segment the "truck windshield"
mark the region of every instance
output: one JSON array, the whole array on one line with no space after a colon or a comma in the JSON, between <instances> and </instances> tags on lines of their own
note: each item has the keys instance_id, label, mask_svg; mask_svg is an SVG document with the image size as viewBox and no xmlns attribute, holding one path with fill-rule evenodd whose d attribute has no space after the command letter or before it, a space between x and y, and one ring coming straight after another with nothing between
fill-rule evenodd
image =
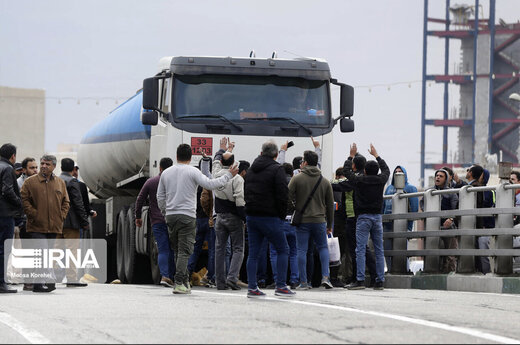
<instances>
[{"instance_id":1,"label":"truck windshield","mask_svg":"<svg viewBox=\"0 0 520 345\"><path fill-rule=\"evenodd\" d=\"M308 80L303 78L270 76L218 75L176 75L175 80L173 98L174 107L173 111L174 119L190 120L205 122L209 120L203 115L219 115L236 123L273 126L280 126L280 121L285 119L307 127L328 127L330 123L329 87L327 81L319 80Z\"/></svg>"}]
</instances>

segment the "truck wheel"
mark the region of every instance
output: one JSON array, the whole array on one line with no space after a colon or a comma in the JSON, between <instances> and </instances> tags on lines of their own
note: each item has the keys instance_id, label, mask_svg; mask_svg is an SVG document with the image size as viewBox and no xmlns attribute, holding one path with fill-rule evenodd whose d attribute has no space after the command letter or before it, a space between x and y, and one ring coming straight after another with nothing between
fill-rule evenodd
<instances>
[{"instance_id":1,"label":"truck wheel","mask_svg":"<svg viewBox=\"0 0 520 345\"><path fill-rule=\"evenodd\" d=\"M125 249L126 241L125 237L126 215L126 210L124 209L120 211L118 216L116 232L117 239L116 240L116 253L117 271L117 275L119 279L122 283L126 283L125 266Z\"/></svg>"},{"instance_id":2,"label":"truck wheel","mask_svg":"<svg viewBox=\"0 0 520 345\"><path fill-rule=\"evenodd\" d=\"M159 284L161 280L162 276L160 272L158 261L158 249L152 229L149 229L148 243L149 247L150 265L152 280L154 284Z\"/></svg>"},{"instance_id":3,"label":"truck wheel","mask_svg":"<svg viewBox=\"0 0 520 345\"><path fill-rule=\"evenodd\" d=\"M126 237L125 260L125 273L128 283L142 283L151 282L148 258L146 256L138 254L136 250L136 241L137 235L135 221L135 204L133 204L128 208L126 220Z\"/></svg>"}]
</instances>

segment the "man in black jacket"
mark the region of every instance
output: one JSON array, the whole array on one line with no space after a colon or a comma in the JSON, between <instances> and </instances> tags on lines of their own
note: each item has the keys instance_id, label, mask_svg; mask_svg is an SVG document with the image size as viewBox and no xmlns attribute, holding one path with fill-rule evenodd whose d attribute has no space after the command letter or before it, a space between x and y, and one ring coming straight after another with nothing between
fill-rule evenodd
<instances>
[{"instance_id":1,"label":"man in black jacket","mask_svg":"<svg viewBox=\"0 0 520 345\"><path fill-rule=\"evenodd\" d=\"M259 290L257 284L257 265L260 248L264 237L274 246L277 253L277 276L275 296L292 297L295 293L288 288L286 283L289 249L285 235L282 229L282 223L286 216L288 199L288 188L284 168L276 160L278 153L278 146L272 142L267 142L262 145L261 155L255 159L248 172L245 179L245 187L246 217L248 233L249 254L247 262L248 288L248 297L252 298L265 297L265 293Z\"/></svg>"},{"instance_id":2,"label":"man in black jacket","mask_svg":"<svg viewBox=\"0 0 520 345\"><path fill-rule=\"evenodd\" d=\"M87 213L86 214L80 187L78 180L72 176L74 167L74 161L68 157L61 160L61 167L62 173L59 177L65 181L70 201L70 208L63 225L63 230L61 234L58 234L57 239L64 239L67 240L65 244L68 250L69 248L74 254L79 247L80 231L82 229L87 229L89 225ZM66 270L67 283L67 287L84 287L88 284L79 282L77 276L76 268L72 267Z\"/></svg>"},{"instance_id":3,"label":"man in black jacket","mask_svg":"<svg viewBox=\"0 0 520 345\"><path fill-rule=\"evenodd\" d=\"M365 175L356 175L352 170L352 160L357 152L357 147L355 143L350 148L350 155L345 165L345 174L354 187L355 199L355 206L357 218L356 229L356 252L357 272L356 281L352 283L347 287L350 289L364 289L365 269L365 252L369 234L371 236L374 246L376 258L376 281L373 289L383 289L384 277L384 259L383 238L382 219L383 191L390 174L389 168L385 162L378 154L374 146L371 143L369 153L375 157L377 161L368 161L365 166ZM378 173L381 168L381 174Z\"/></svg>"},{"instance_id":4,"label":"man in black jacket","mask_svg":"<svg viewBox=\"0 0 520 345\"><path fill-rule=\"evenodd\" d=\"M9 257L11 248L4 248L4 241L8 239L12 239L14 235L15 217L19 217L22 213L22 206L20 194L14 170L14 164L16 161L16 147L9 143L0 146L0 181L1 185L0 202L0 293L16 293L17 289L11 289L5 284L4 277L4 256Z\"/></svg>"}]
</instances>

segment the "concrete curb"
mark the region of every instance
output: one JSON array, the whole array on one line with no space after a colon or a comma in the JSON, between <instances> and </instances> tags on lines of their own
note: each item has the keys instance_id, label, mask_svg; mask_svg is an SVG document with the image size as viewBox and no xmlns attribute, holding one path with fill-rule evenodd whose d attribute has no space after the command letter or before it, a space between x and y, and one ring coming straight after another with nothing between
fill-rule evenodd
<instances>
[{"instance_id":1,"label":"concrete curb","mask_svg":"<svg viewBox=\"0 0 520 345\"><path fill-rule=\"evenodd\" d=\"M409 275L391 275L389 274L385 276L385 288L413 289L432 290L464 291L473 292L501 293L520 294L520 276L508 277L503 277L490 274L485 275L475 275L453 274L431 274Z\"/></svg>"}]
</instances>

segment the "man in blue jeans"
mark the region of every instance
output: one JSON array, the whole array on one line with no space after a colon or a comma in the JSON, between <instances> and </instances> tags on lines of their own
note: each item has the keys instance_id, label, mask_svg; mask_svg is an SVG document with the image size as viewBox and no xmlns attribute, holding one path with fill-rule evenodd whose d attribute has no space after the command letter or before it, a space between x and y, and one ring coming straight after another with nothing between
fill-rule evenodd
<instances>
[{"instance_id":1,"label":"man in blue jeans","mask_svg":"<svg viewBox=\"0 0 520 345\"><path fill-rule=\"evenodd\" d=\"M333 287L330 281L329 262L329 254L327 242L327 233L332 233L332 225L334 217L334 200L332 187L329 181L321 176L321 172L318 166L318 155L312 151L305 151L300 173L292 178L289 184L289 200L294 206L296 210L300 211L303 215L301 224L296 227L296 234L300 279L301 283L300 288L309 288L306 269L307 263L307 252L309 241L309 236L313 239L319 254L321 266L321 286L331 290Z\"/></svg>"},{"instance_id":2,"label":"man in blue jeans","mask_svg":"<svg viewBox=\"0 0 520 345\"><path fill-rule=\"evenodd\" d=\"M383 191L390 174L389 168L385 162L378 154L374 146L371 143L369 153L375 157L377 161L368 161L365 166L364 175L356 175L352 169L352 161L357 152L357 147L354 142L350 148L350 155L344 165L345 171L345 175L353 185L355 198L354 201L357 216L356 231L356 256L357 268L356 281L347 286L352 290L365 288L365 253L369 235L371 236L374 246L376 258L376 281L373 289L382 290L384 281L384 258L382 221ZM378 173L381 168L381 174Z\"/></svg>"},{"instance_id":3,"label":"man in blue jeans","mask_svg":"<svg viewBox=\"0 0 520 345\"><path fill-rule=\"evenodd\" d=\"M266 297L264 293L258 289L257 278L258 258L263 239L266 238L274 247L277 253L277 277L275 295L283 297L291 297L296 294L287 287L286 282L289 249L286 238L281 226L286 216L288 196L288 189L284 169L276 160L278 153L278 147L274 142L268 141L262 145L261 155L257 157L249 169L245 178L245 187L246 217L248 236L249 254L247 262L248 292L247 297L252 298Z\"/></svg>"},{"instance_id":4,"label":"man in blue jeans","mask_svg":"<svg viewBox=\"0 0 520 345\"><path fill-rule=\"evenodd\" d=\"M5 283L4 278L4 255L9 258L10 248L4 248L4 240L13 239L15 223L15 217L19 217L22 213L22 203L14 169L14 164L16 161L16 147L10 143L0 146L0 184L1 188L0 195L0 293L16 293L17 289L10 289Z\"/></svg>"},{"instance_id":5,"label":"man in blue jeans","mask_svg":"<svg viewBox=\"0 0 520 345\"><path fill-rule=\"evenodd\" d=\"M172 279L175 273L174 258L174 252L171 250L166 222L158 207L157 200L157 191L160 178L163 171L173 165L172 159L165 157L160 160L159 168L160 172L158 176L148 179L143 186L136 201L135 212L135 219L136 226L141 227L143 223L141 218L142 214L142 208L148 197L149 201L149 214L152 226L152 229L158 249L158 262L159 268L162 278L160 284L166 287L173 287L173 283Z\"/></svg>"}]
</instances>

